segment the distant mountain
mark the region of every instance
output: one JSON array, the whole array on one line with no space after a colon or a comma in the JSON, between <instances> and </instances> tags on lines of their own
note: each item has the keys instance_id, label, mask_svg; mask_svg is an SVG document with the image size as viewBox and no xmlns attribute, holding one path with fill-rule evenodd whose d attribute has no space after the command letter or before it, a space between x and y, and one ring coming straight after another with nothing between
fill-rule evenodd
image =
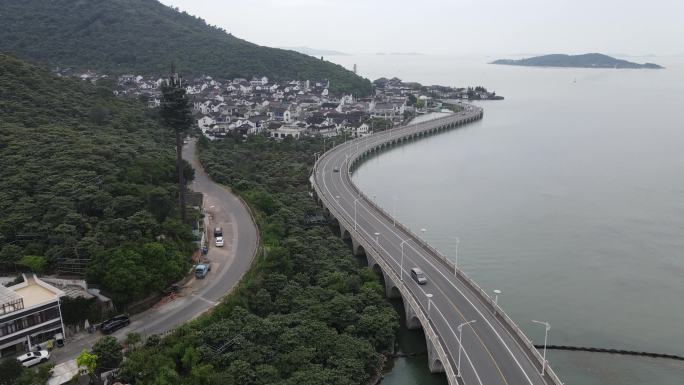
<instances>
[{"instance_id":1,"label":"distant mountain","mask_svg":"<svg viewBox=\"0 0 684 385\"><path fill-rule=\"evenodd\" d=\"M250 78L255 75L264 75L277 80L297 79L330 80L332 92L351 92L358 95L370 94L372 89L369 81L338 65L296 52L260 46L235 37L219 28L208 25L204 20L166 6L154 0L0 0L0 51L9 52L23 59L55 66L88 69L115 74L129 73L158 76L168 74L172 62L184 76L205 74L225 78L241 77Z\"/></svg>"},{"instance_id":2,"label":"distant mountain","mask_svg":"<svg viewBox=\"0 0 684 385\"><path fill-rule=\"evenodd\" d=\"M597 53L590 53L588 54L576 55L554 54L516 60L510 59L502 59L494 61L491 64L526 66L555 67L597 68L616 68L621 69L625 68L634 69L638 69L642 68L649 69L660 69L665 68L652 63L639 64Z\"/></svg>"},{"instance_id":3,"label":"distant mountain","mask_svg":"<svg viewBox=\"0 0 684 385\"><path fill-rule=\"evenodd\" d=\"M325 56L347 56L350 54L342 52L333 50L319 49L301 46L299 47L278 47L284 50L289 50L316 57Z\"/></svg>"},{"instance_id":4,"label":"distant mountain","mask_svg":"<svg viewBox=\"0 0 684 385\"><path fill-rule=\"evenodd\" d=\"M388 52L390 53L383 52L379 52L375 54L377 55L381 55L396 56L423 56L424 54L416 52Z\"/></svg>"}]
</instances>

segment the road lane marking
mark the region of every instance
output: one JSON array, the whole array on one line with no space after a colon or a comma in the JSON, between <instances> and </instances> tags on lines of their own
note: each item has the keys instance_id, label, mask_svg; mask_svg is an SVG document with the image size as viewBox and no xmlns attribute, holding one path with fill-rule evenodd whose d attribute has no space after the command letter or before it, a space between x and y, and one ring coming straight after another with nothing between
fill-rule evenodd
<instances>
[{"instance_id":1,"label":"road lane marking","mask_svg":"<svg viewBox=\"0 0 684 385\"><path fill-rule=\"evenodd\" d=\"M412 240L409 235L409 242L405 242L409 244L409 246L417 255L419 257L429 264L432 268L445 278L453 288L457 290L461 295L472 307L482 318L494 332L500 341L506 348L508 352L514 360L525 376L531 385L532 382L526 372L522 367L517 359L497 330L493 326L489 320L482 313L478 307L474 305L472 301L448 278L444 274L440 269L436 268L434 264L412 245ZM381 220L379 220L377 216L366 207L366 202L361 199L363 209L382 226L386 228L394 235L401 240L404 240L403 237L400 237L393 228L389 226ZM505 327L502 326L497 318L497 323L505 330L523 352L525 351ZM343 182L342 186L352 197L356 196L355 192L351 191L348 185ZM330 162L333 161L332 156L328 155L324 161L323 172ZM327 187L327 182L325 174L321 177L323 184L330 195L333 196L328 186ZM340 209L347 214L348 217L352 217L344 206L340 205ZM397 262L395 258L394 258L383 248L383 249L391 258L396 264ZM528 359L535 369L535 366L528 355L524 354ZM480 299L478 303L485 307L487 306ZM342 163L342 165L348 163L348 156ZM354 142L347 142L349 143L342 146L348 146L353 147L350 143ZM349 200L345 198L345 202L349 205ZM371 238L367 231L363 231L369 235L369 239ZM372 142L375 144L380 140ZM369 221L367 225L372 225ZM411 129L415 129L415 127L410 127ZM358 153L354 150L354 154ZM434 259L431 256L430 259ZM408 129L405 131L409 131ZM341 159L341 155L339 158Z\"/></svg>"},{"instance_id":2,"label":"road lane marking","mask_svg":"<svg viewBox=\"0 0 684 385\"><path fill-rule=\"evenodd\" d=\"M480 378L476 368L475 367L470 357L466 348L464 346L463 351L473 371L478 379ZM323 178L323 183L326 189L330 194L330 191L327 186L327 183L325 182L325 178ZM482 385L482 383L480 380L480 385ZM448 346L447 349L451 350ZM327 165L327 160L326 163ZM396 259L395 262L396 264Z\"/></svg>"}]
</instances>

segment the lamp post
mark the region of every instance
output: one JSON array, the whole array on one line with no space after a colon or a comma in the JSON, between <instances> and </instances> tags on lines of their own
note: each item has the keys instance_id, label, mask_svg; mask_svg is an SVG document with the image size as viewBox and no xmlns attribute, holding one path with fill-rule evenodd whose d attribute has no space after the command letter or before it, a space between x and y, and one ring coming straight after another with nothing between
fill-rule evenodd
<instances>
[{"instance_id":1,"label":"lamp post","mask_svg":"<svg viewBox=\"0 0 684 385\"><path fill-rule=\"evenodd\" d=\"M457 275L458 271L458 249L460 242L460 241L459 237L456 237L455 254L455 261L454 265L455 267L454 274Z\"/></svg>"},{"instance_id":2,"label":"lamp post","mask_svg":"<svg viewBox=\"0 0 684 385\"><path fill-rule=\"evenodd\" d=\"M393 211L392 215L393 221L393 226L397 227L396 226L396 205L398 197L394 196L393 201Z\"/></svg>"},{"instance_id":3,"label":"lamp post","mask_svg":"<svg viewBox=\"0 0 684 385\"><path fill-rule=\"evenodd\" d=\"M354 230L358 229L357 228L357 202L359 198L356 198L354 201Z\"/></svg>"},{"instance_id":4,"label":"lamp post","mask_svg":"<svg viewBox=\"0 0 684 385\"><path fill-rule=\"evenodd\" d=\"M427 309L428 314L428 318L430 318L430 313L432 300L433 294L429 293L427 293L426 296L428 299L428 311Z\"/></svg>"},{"instance_id":5,"label":"lamp post","mask_svg":"<svg viewBox=\"0 0 684 385\"><path fill-rule=\"evenodd\" d=\"M406 240L402 240L402 241L400 244L401 251L400 268L400 279L403 283L404 268L403 270L404 256L404 243L406 243Z\"/></svg>"},{"instance_id":6,"label":"lamp post","mask_svg":"<svg viewBox=\"0 0 684 385\"><path fill-rule=\"evenodd\" d=\"M419 231L421 231L421 237L424 241L425 239L425 234L427 230L426 228L423 228Z\"/></svg>"},{"instance_id":7,"label":"lamp post","mask_svg":"<svg viewBox=\"0 0 684 385\"><path fill-rule=\"evenodd\" d=\"M494 304L494 314L498 313L497 312L498 304L498 297L501 293L502 295L502 291L498 289L493 290L493 291L495 295Z\"/></svg>"},{"instance_id":8,"label":"lamp post","mask_svg":"<svg viewBox=\"0 0 684 385\"><path fill-rule=\"evenodd\" d=\"M459 349L458 353L457 370L457 377L461 378L461 372L460 368L461 364L461 353L463 349L462 336L462 328L467 325L476 322L476 320L471 320L460 324L457 328L457 329L459 333Z\"/></svg>"},{"instance_id":9,"label":"lamp post","mask_svg":"<svg viewBox=\"0 0 684 385\"><path fill-rule=\"evenodd\" d=\"M531 320L534 323L540 324L545 326L545 336L544 340L543 359L542 368L541 372L541 376L545 376L546 358L546 353L548 336L548 332L549 332L551 328L550 323L542 321Z\"/></svg>"}]
</instances>

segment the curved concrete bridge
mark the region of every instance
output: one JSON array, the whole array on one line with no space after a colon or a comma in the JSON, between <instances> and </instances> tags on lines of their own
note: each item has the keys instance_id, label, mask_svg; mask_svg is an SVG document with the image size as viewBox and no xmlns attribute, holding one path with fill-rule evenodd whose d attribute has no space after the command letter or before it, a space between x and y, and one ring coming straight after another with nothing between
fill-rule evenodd
<instances>
[{"instance_id":1,"label":"curved concrete bridge","mask_svg":"<svg viewBox=\"0 0 684 385\"><path fill-rule=\"evenodd\" d=\"M492 299L450 261L365 196L351 180L351 174L358 165L378 151L426 136L453 129L483 118L483 109L468 105L464 111L430 121L397 128L340 144L324 154L317 160L311 180L316 195L331 217L339 226L342 238L351 239L355 254L367 257L368 266L383 277L387 296L403 299L408 328L422 328L427 339L429 367L432 372L445 372L450 384L485 385L517 385L562 384L548 365L541 376L543 359L530 341L510 318L496 305ZM419 285L409 276L412 267L418 267L424 271L428 281L426 285Z\"/></svg>"}]
</instances>

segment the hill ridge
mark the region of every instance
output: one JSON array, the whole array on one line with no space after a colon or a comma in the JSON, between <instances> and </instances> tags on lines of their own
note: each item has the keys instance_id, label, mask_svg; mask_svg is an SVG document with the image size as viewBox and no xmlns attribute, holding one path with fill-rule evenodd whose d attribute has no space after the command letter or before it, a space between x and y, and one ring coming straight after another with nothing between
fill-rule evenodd
<instances>
[{"instance_id":1,"label":"hill ridge","mask_svg":"<svg viewBox=\"0 0 684 385\"><path fill-rule=\"evenodd\" d=\"M353 93L358 96L371 94L371 82L338 65L292 51L260 46L236 37L220 28L209 25L202 19L164 5L155 0L24 0L20 1L0 0L0 51L11 53L22 59L46 64L50 66L70 67L114 74L131 73L155 76L167 74L172 61L180 72L190 76L209 75L225 78L263 76L279 80L330 80L332 93Z\"/></svg>"}]
</instances>

